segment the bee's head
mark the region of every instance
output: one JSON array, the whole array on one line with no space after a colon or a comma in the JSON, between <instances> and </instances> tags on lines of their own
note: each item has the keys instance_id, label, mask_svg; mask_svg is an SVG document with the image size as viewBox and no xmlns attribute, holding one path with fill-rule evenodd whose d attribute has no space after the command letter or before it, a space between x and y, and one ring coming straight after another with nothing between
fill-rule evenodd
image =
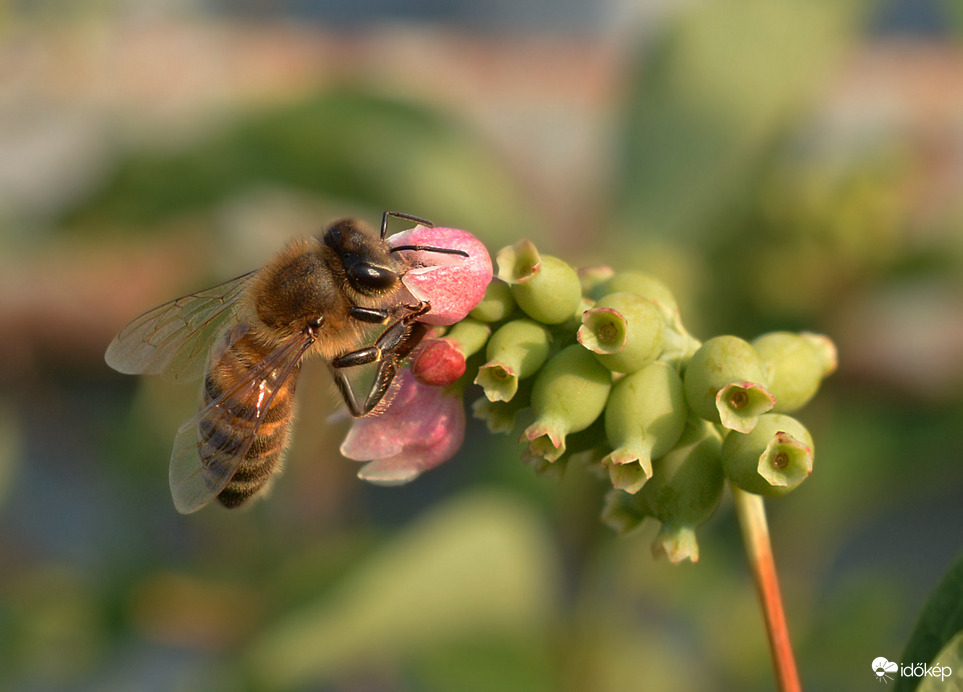
<instances>
[{"instance_id":1,"label":"bee's head","mask_svg":"<svg viewBox=\"0 0 963 692\"><path fill-rule=\"evenodd\" d=\"M360 294L370 296L381 295L395 290L400 284L401 275L405 269L404 261L397 255L392 254L389 247L382 239L366 229L360 222L352 219L343 219L330 226L322 235L322 242L339 257L346 278L351 287Z\"/></svg>"}]
</instances>

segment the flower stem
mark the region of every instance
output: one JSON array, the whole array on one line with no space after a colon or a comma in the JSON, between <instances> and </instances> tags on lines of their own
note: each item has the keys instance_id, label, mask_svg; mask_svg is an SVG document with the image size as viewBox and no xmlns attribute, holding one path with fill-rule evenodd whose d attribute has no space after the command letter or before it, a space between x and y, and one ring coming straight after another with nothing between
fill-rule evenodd
<instances>
[{"instance_id":1,"label":"flower stem","mask_svg":"<svg viewBox=\"0 0 963 692\"><path fill-rule=\"evenodd\" d=\"M766 623L768 637L779 690L783 692L800 692L801 689L782 603L776 570L770 543L763 498L732 486L736 509L749 563L756 585Z\"/></svg>"}]
</instances>

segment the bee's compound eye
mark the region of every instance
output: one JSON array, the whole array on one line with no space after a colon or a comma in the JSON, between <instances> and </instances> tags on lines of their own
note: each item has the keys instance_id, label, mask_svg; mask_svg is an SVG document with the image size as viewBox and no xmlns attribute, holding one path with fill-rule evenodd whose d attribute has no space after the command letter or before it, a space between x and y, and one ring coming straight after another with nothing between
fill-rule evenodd
<instances>
[{"instance_id":1,"label":"bee's compound eye","mask_svg":"<svg viewBox=\"0 0 963 692\"><path fill-rule=\"evenodd\" d=\"M378 292L392 288L397 282L399 278L398 274L391 269L364 262L360 262L347 267L347 276L354 287L362 293Z\"/></svg>"}]
</instances>

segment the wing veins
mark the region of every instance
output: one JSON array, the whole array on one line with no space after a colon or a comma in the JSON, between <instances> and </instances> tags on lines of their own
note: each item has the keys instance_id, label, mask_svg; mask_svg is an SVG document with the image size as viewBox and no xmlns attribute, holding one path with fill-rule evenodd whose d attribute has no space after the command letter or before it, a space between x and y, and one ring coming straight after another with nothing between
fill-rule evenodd
<instances>
[{"instance_id":1,"label":"wing veins","mask_svg":"<svg viewBox=\"0 0 963 692\"><path fill-rule=\"evenodd\" d=\"M142 314L121 331L108 348L105 360L116 370L130 374L163 374L174 379L183 379L199 376L207 364L207 356L217 335L238 319L239 302L254 272L250 272L211 288L179 298Z\"/></svg>"}]
</instances>

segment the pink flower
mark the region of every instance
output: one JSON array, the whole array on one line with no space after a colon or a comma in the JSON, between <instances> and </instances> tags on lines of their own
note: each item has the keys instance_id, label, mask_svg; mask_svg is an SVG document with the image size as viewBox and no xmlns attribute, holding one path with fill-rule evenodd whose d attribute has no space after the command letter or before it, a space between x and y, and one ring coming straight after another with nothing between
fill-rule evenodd
<instances>
[{"instance_id":1,"label":"pink flower","mask_svg":"<svg viewBox=\"0 0 963 692\"><path fill-rule=\"evenodd\" d=\"M492 263L486 248L477 238L465 231L449 228L419 226L392 236L387 241L393 247L415 245L464 251L468 256L435 252L428 250L402 251L412 268L407 271L402 280L407 289L416 299L430 301L432 308L420 321L433 325L450 325L463 319L482 299L492 276Z\"/></svg>"},{"instance_id":2,"label":"pink flower","mask_svg":"<svg viewBox=\"0 0 963 692\"><path fill-rule=\"evenodd\" d=\"M432 339L425 342L415 354L413 368L399 371L386 398L388 405L372 414L355 420L341 448L341 453L348 458L367 462L358 474L360 478L381 485L404 484L452 457L463 443L466 423L461 387L454 383L465 371L465 356L455 344L445 339ZM457 229L417 227L388 238L391 247L412 246L459 250L467 255L408 249L401 250L410 266L401 280L416 299L431 302L431 309L420 321L432 325L450 325L461 320L481 301L492 278L492 262L484 245L471 234Z\"/></svg>"},{"instance_id":3,"label":"pink flower","mask_svg":"<svg viewBox=\"0 0 963 692\"><path fill-rule=\"evenodd\" d=\"M402 370L397 376L388 396L394 396L386 409L355 420L341 448L341 453L348 458L369 462L357 473L360 478L379 485L395 485L409 482L425 471L435 467L452 457L462 444L466 421L461 394L452 392L445 388L426 385L417 381L410 370Z\"/></svg>"}]
</instances>

